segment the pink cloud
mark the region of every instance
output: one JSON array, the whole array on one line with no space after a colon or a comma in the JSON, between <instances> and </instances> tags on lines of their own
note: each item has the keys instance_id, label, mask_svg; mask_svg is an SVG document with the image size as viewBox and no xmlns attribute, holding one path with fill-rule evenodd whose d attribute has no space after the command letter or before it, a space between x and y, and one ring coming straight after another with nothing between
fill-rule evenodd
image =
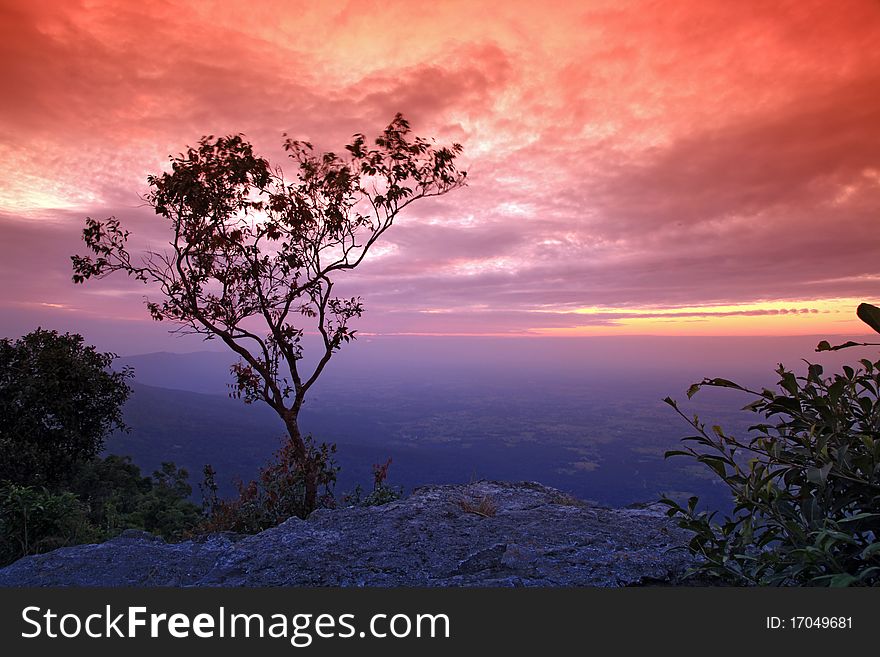
<instances>
[{"instance_id":1,"label":"pink cloud","mask_svg":"<svg viewBox=\"0 0 880 657\"><path fill-rule=\"evenodd\" d=\"M877 296L880 241L876 213L880 196L879 6L872 1L763 3L748 10L726 2L657 3L443 3L415 12L409 3L179 3L168 0L144 5L116 2L9 2L1 9L0 76L7 91L0 100L0 230L0 306L24 317L35 304L65 302L73 312L136 315L145 290L124 280L103 289L73 290L66 257L80 249L76 235L84 216L120 216L142 242L161 243L164 229L140 202L146 176L204 133L244 132L260 150L282 165L281 132L312 139L319 147L339 150L354 131L375 132L398 110L410 116L418 132L464 143L471 185L451 196L421 204L389 233L385 251L343 282L346 290L364 296L369 311L364 329L382 332L525 332L539 327L615 322L633 308L778 302L779 312L800 301ZM590 319L564 311L599 306L608 312Z\"/></svg>"}]
</instances>

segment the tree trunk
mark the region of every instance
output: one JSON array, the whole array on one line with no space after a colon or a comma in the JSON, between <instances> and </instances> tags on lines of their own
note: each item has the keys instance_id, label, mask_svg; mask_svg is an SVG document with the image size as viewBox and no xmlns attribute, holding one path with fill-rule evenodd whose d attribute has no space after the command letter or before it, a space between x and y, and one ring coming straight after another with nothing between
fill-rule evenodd
<instances>
[{"instance_id":1,"label":"tree trunk","mask_svg":"<svg viewBox=\"0 0 880 657\"><path fill-rule=\"evenodd\" d=\"M302 472L305 490L305 510L307 515L317 507L317 475L315 461L312 455L308 453L307 447L298 426L298 410L290 410L282 416L290 439L293 446L296 460Z\"/></svg>"},{"instance_id":2,"label":"tree trunk","mask_svg":"<svg viewBox=\"0 0 880 657\"><path fill-rule=\"evenodd\" d=\"M295 453L298 459L304 459L306 455L306 449L305 444L298 426L298 412L291 410L282 413L282 418L288 433L290 442L293 444Z\"/></svg>"}]
</instances>

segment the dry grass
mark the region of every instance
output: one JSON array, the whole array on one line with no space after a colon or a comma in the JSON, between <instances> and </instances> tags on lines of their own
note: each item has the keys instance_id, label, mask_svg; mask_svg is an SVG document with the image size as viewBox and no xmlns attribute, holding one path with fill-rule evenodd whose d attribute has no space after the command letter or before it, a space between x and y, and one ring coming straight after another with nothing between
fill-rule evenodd
<instances>
[{"instance_id":1,"label":"dry grass","mask_svg":"<svg viewBox=\"0 0 880 657\"><path fill-rule=\"evenodd\" d=\"M498 509L496 503L487 495L482 497L479 501L475 502L465 499L459 501L460 508L465 512L488 518L496 515Z\"/></svg>"},{"instance_id":2,"label":"dry grass","mask_svg":"<svg viewBox=\"0 0 880 657\"><path fill-rule=\"evenodd\" d=\"M578 507L585 507L589 506L585 502L566 493L559 493L551 496L551 503L556 505Z\"/></svg>"}]
</instances>

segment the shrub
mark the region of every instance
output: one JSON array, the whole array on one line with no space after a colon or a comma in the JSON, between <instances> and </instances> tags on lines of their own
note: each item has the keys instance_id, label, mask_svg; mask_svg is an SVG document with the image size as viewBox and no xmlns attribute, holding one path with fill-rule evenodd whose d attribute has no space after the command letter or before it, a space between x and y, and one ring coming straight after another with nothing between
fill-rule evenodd
<instances>
[{"instance_id":1,"label":"shrub","mask_svg":"<svg viewBox=\"0 0 880 657\"><path fill-rule=\"evenodd\" d=\"M880 585L880 363L862 359L858 368L844 366L842 372L825 379L822 366L809 364L806 377L798 377L779 365L779 393L766 389L757 392L724 379L707 379L687 390L689 399L704 386L731 388L748 393L755 399L744 408L776 423L761 422L749 428L754 437L741 441L714 425L710 434L695 415L692 420L682 413L672 399L665 399L698 433L683 440L698 446L667 452L666 456L686 455L708 466L732 492L735 503L733 513L716 524L716 512L697 511L698 499L692 496L684 508L672 499L662 499L681 526L695 533L688 547L701 560L694 572L738 584L803 585ZM857 317L880 334L880 308L864 302L857 307ZM876 343L847 342L836 346L822 340L815 351L835 351L857 346L880 346Z\"/></svg>"},{"instance_id":2,"label":"shrub","mask_svg":"<svg viewBox=\"0 0 880 657\"><path fill-rule=\"evenodd\" d=\"M6 565L24 556L46 552L57 548L94 540L97 534L88 520L84 507L71 492L54 493L40 487L24 486L4 481L0 486L0 566Z\"/></svg>"},{"instance_id":3,"label":"shrub","mask_svg":"<svg viewBox=\"0 0 880 657\"><path fill-rule=\"evenodd\" d=\"M335 506L333 491L338 471L334 461L336 446L324 443L315 447L310 435L304 439L307 451L305 460L296 456L297 445L290 439L276 452L272 461L261 470L257 478L247 484L238 481L238 498L231 500L223 500L218 497L215 470L209 465L205 467L202 489L205 518L200 528L204 532L229 531L241 533L256 533L277 525L294 516L305 519L314 508L309 498L308 482L316 482L320 493L317 498L317 508L331 508ZM305 467L311 468L308 472L303 471Z\"/></svg>"},{"instance_id":4,"label":"shrub","mask_svg":"<svg viewBox=\"0 0 880 657\"><path fill-rule=\"evenodd\" d=\"M392 459L390 458L383 464L373 464L373 490L365 496L360 484L356 485L355 490L344 497L344 503L353 506L380 506L401 499L403 492L401 488L391 486L386 483Z\"/></svg>"},{"instance_id":5,"label":"shrub","mask_svg":"<svg viewBox=\"0 0 880 657\"><path fill-rule=\"evenodd\" d=\"M179 540L190 535L194 529L203 519L202 509L189 499L193 488L187 483L188 473L184 468L179 468L172 462L162 462L161 469L152 473L152 487L150 493L143 498L140 507L143 528L168 540Z\"/></svg>"},{"instance_id":6,"label":"shrub","mask_svg":"<svg viewBox=\"0 0 880 657\"><path fill-rule=\"evenodd\" d=\"M67 490L55 490L6 482L0 485L0 566L27 555L42 553L61 547L109 539L126 529L138 529L150 532L169 540L179 540L189 535L202 519L201 509L188 499L192 489L186 482L187 472L171 463L162 463L162 469L145 478L130 458L112 455L102 459L96 458L81 464L64 485Z\"/></svg>"},{"instance_id":7,"label":"shrub","mask_svg":"<svg viewBox=\"0 0 880 657\"><path fill-rule=\"evenodd\" d=\"M202 519L201 508L188 499L193 490L187 482L188 473L171 462L162 463L161 468L150 477L143 477L139 467L132 463L130 457L111 455L103 459L95 459L83 465L67 486L86 506L89 520L105 539L111 537L126 529L140 529L161 536L167 540L178 540L187 536Z\"/></svg>"},{"instance_id":8,"label":"shrub","mask_svg":"<svg viewBox=\"0 0 880 657\"><path fill-rule=\"evenodd\" d=\"M701 560L695 572L739 585L879 585L880 577L880 361L861 360L858 368L844 366L842 372L826 378L820 365L809 364L806 376L797 376L780 365L778 390L753 390L724 379L707 379L689 389L688 398L705 386L738 389L754 398L744 409L763 417L749 429L750 437L741 439L726 433L717 425L708 430L698 417L687 418L672 399L665 399L697 432L684 440L684 449L667 452L667 456L684 455L709 467L732 493L736 507L719 522L714 511L698 511L698 499L692 496L685 506L665 497L663 501L682 527L694 533L688 548Z\"/></svg>"}]
</instances>

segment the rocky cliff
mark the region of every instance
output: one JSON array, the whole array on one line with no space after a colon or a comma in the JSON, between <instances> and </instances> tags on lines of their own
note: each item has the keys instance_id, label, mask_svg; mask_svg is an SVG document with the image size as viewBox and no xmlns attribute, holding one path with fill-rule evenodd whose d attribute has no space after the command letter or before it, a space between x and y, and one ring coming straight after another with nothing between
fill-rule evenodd
<instances>
[{"instance_id":1,"label":"rocky cliff","mask_svg":"<svg viewBox=\"0 0 880 657\"><path fill-rule=\"evenodd\" d=\"M685 550L673 550L684 543L687 537L655 507L643 509L607 509L578 501L556 490L534 483L479 482L467 485L422 487L405 499L382 506L317 511L305 521L295 518L252 537L218 535L171 545L146 533L128 532L106 543L72 547L24 558L0 571L0 586L574 586L620 586L677 582L692 561Z\"/></svg>"}]
</instances>

